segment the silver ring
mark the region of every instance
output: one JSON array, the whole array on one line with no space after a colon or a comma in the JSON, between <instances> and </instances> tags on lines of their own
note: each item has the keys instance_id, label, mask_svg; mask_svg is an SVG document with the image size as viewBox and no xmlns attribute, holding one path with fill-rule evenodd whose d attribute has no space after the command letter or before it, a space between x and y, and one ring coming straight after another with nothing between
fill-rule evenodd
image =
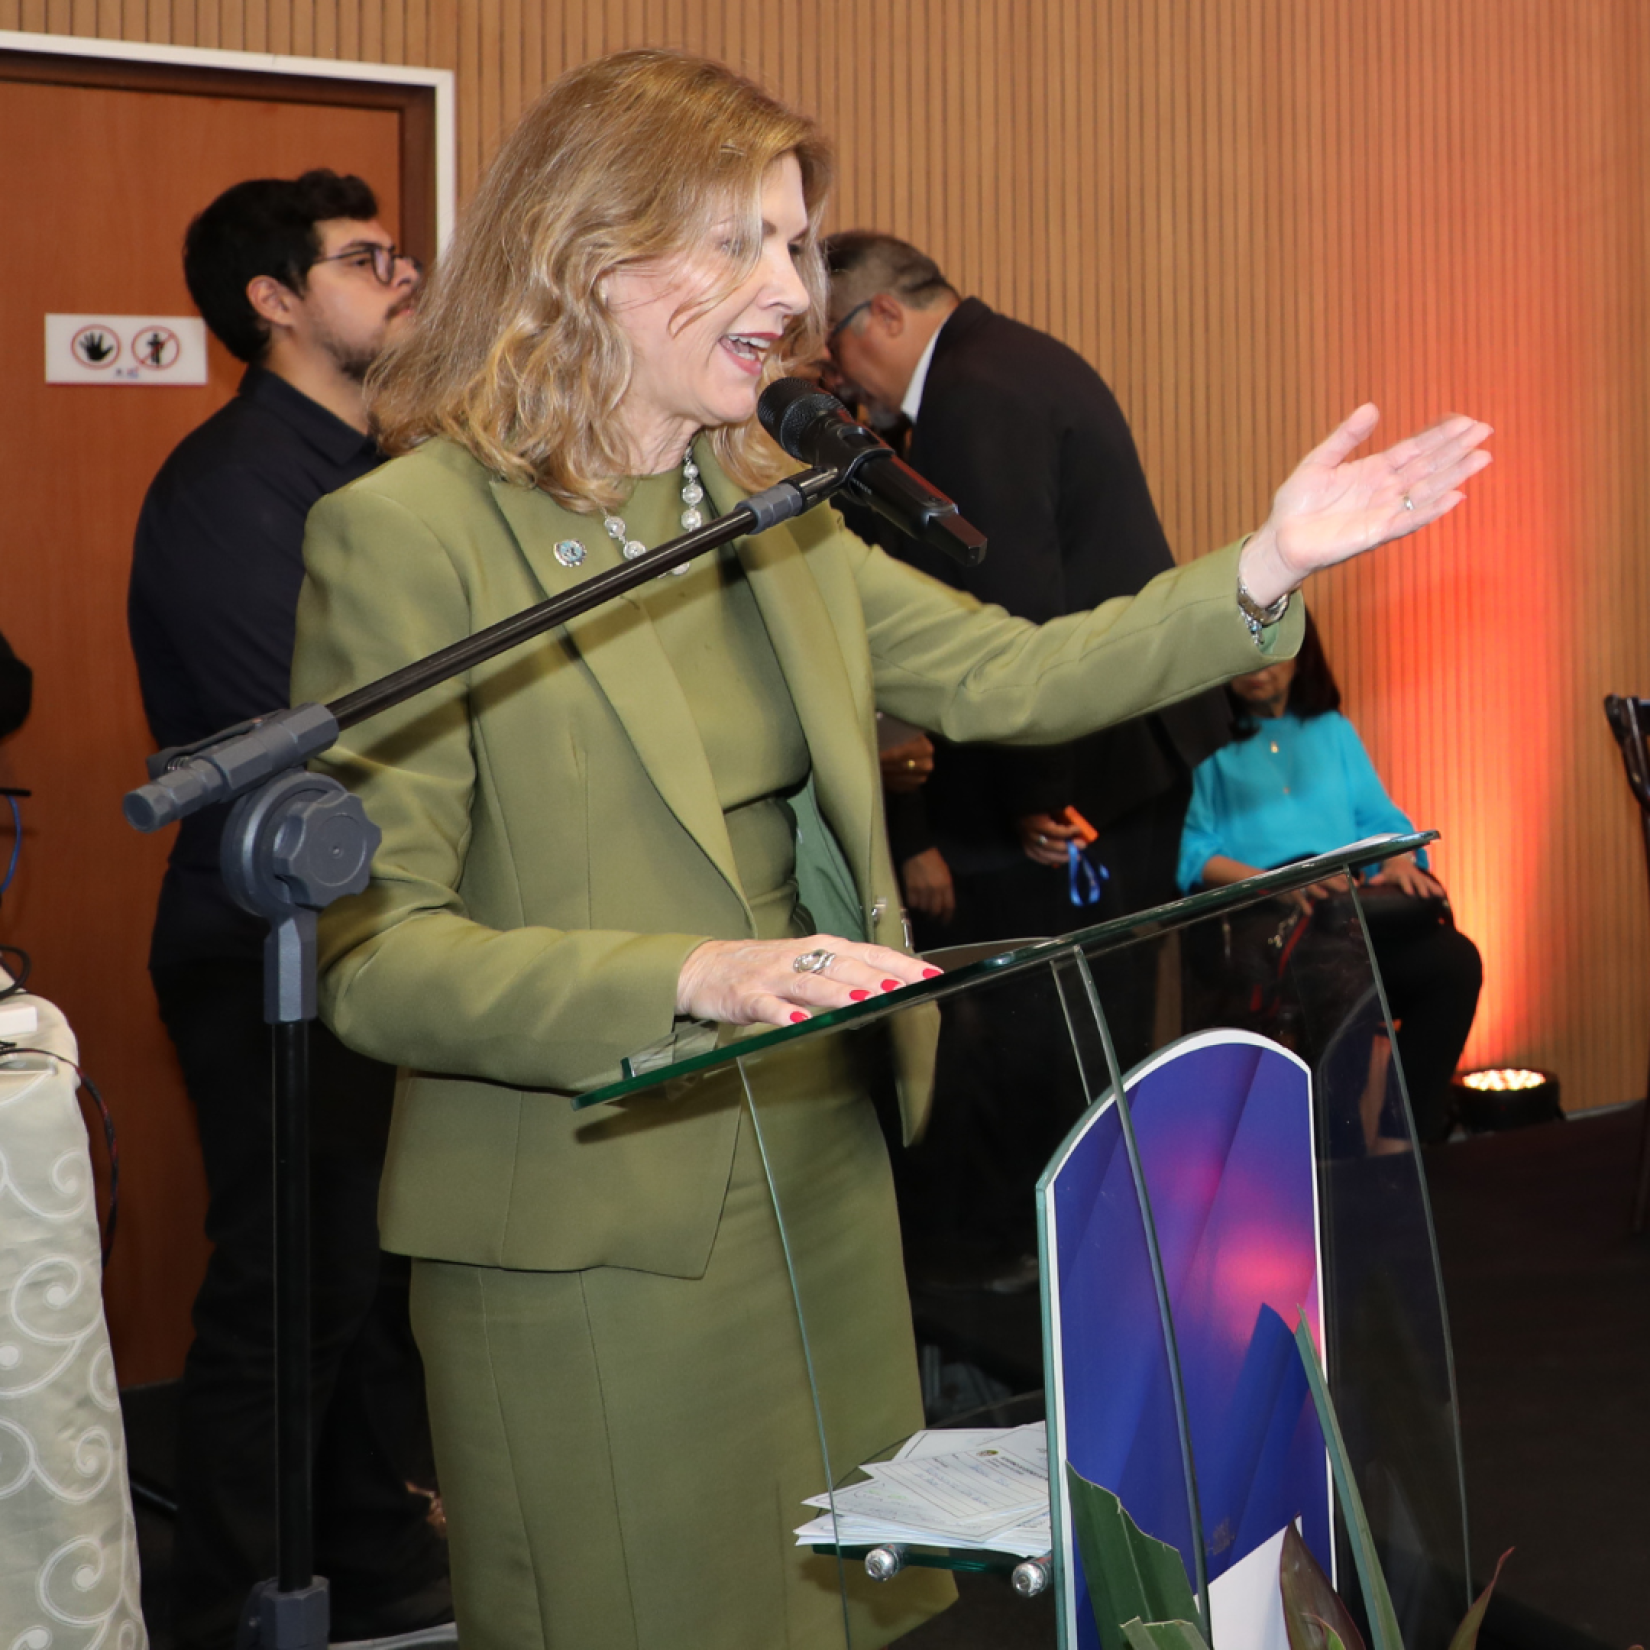
<instances>
[{"instance_id":1,"label":"silver ring","mask_svg":"<svg viewBox=\"0 0 1650 1650\"><path fill-rule=\"evenodd\" d=\"M1407 492L1403 495L1402 502L1402 507L1407 511L1413 511L1415 506L1410 496Z\"/></svg>"},{"instance_id":2,"label":"silver ring","mask_svg":"<svg viewBox=\"0 0 1650 1650\"><path fill-rule=\"evenodd\" d=\"M797 955L791 965L794 972L820 974L826 973L836 957L836 953L823 949L816 949Z\"/></svg>"},{"instance_id":3,"label":"silver ring","mask_svg":"<svg viewBox=\"0 0 1650 1650\"><path fill-rule=\"evenodd\" d=\"M1038 834L1036 839L1039 845L1047 845L1048 839L1046 835L1042 834Z\"/></svg>"}]
</instances>

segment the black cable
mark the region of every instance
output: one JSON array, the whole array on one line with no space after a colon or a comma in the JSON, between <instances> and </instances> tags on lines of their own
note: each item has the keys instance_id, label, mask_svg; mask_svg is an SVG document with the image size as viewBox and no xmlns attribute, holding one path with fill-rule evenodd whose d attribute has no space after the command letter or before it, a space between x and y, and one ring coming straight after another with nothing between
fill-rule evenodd
<instances>
[{"instance_id":1,"label":"black cable","mask_svg":"<svg viewBox=\"0 0 1650 1650\"><path fill-rule=\"evenodd\" d=\"M6 870L0 878L0 896L9 888L16 873L20 858L23 829L18 797L30 793L8 788L0 788L0 796L4 797L9 807L13 828L13 843Z\"/></svg>"},{"instance_id":2,"label":"black cable","mask_svg":"<svg viewBox=\"0 0 1650 1650\"><path fill-rule=\"evenodd\" d=\"M0 988L0 1000L23 993L32 970L32 960L27 952L20 947L0 942L0 958L13 957L19 960L20 966L15 968L5 963L5 972L12 976L11 983Z\"/></svg>"},{"instance_id":3,"label":"black cable","mask_svg":"<svg viewBox=\"0 0 1650 1650\"><path fill-rule=\"evenodd\" d=\"M92 1097L102 1121L110 1170L108 1215L103 1234L101 1252L103 1267L107 1267L114 1242L118 1213L120 1159L117 1135L112 1115L99 1089L78 1063L55 1051L0 1041L0 1062L20 1054L32 1054L58 1061L71 1067L76 1073L80 1083ZM0 950L16 950L16 947L0 947Z\"/></svg>"}]
</instances>

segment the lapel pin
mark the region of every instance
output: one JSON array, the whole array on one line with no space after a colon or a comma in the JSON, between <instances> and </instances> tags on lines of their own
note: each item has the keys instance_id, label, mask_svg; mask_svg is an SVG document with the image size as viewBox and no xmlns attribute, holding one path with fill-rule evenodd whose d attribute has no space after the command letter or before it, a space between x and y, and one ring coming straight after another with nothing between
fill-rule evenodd
<instances>
[{"instance_id":1,"label":"lapel pin","mask_svg":"<svg viewBox=\"0 0 1650 1650\"><path fill-rule=\"evenodd\" d=\"M585 546L579 541L568 539L556 542L553 552L557 561L565 567L577 567L585 561L587 553Z\"/></svg>"}]
</instances>

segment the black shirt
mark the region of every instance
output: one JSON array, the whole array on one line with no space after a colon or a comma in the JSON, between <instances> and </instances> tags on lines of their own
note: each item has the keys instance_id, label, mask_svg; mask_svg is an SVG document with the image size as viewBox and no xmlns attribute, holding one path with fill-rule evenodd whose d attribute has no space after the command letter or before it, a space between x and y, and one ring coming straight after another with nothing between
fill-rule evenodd
<instances>
[{"instance_id":1,"label":"black shirt","mask_svg":"<svg viewBox=\"0 0 1650 1650\"><path fill-rule=\"evenodd\" d=\"M128 599L128 623L148 724L159 747L191 743L233 723L288 705L297 598L303 581L302 541L307 513L321 497L373 470L383 457L374 442L279 377L255 366L247 369L235 398L184 439L165 462L147 493L138 521ZM214 808L184 820L169 860L151 948L151 966L211 957L258 957L265 925L232 903L218 875L218 843L227 809Z\"/></svg>"}]
</instances>

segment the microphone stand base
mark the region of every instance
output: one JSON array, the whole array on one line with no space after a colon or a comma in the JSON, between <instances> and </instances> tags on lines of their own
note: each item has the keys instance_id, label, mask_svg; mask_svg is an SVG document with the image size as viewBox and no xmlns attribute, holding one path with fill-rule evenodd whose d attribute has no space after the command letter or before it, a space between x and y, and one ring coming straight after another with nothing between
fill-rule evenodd
<instances>
[{"instance_id":1,"label":"microphone stand base","mask_svg":"<svg viewBox=\"0 0 1650 1650\"><path fill-rule=\"evenodd\" d=\"M330 1621L328 1582L324 1577L314 1577L308 1586L292 1592L280 1592L277 1579L266 1579L254 1587L243 1605L234 1650L327 1650Z\"/></svg>"}]
</instances>

